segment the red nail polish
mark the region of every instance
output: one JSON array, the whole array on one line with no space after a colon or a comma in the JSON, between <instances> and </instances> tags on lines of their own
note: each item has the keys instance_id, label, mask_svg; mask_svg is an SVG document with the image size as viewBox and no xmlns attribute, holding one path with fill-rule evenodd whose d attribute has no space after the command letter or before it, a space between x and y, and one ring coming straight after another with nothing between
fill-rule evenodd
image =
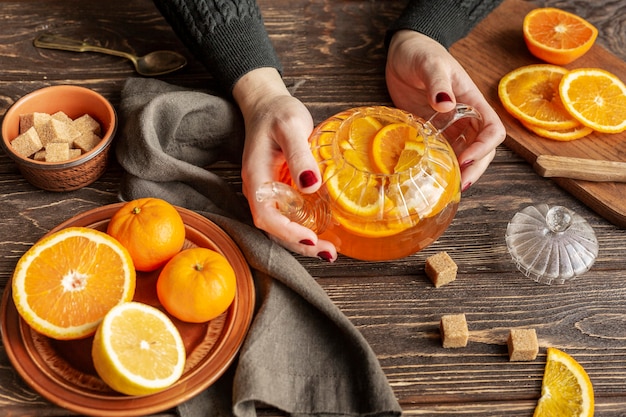
<instances>
[{"instance_id":1,"label":"red nail polish","mask_svg":"<svg viewBox=\"0 0 626 417\"><path fill-rule=\"evenodd\" d=\"M474 163L474 160L467 160L462 163L460 167L462 169L466 168L470 166Z\"/></svg>"},{"instance_id":2,"label":"red nail polish","mask_svg":"<svg viewBox=\"0 0 626 417\"><path fill-rule=\"evenodd\" d=\"M443 92L441 92L437 94L435 99L437 103L440 103L448 101L448 102L452 101L450 97L447 93Z\"/></svg>"},{"instance_id":3,"label":"red nail polish","mask_svg":"<svg viewBox=\"0 0 626 417\"><path fill-rule=\"evenodd\" d=\"M302 188L307 188L315 184L318 180L314 172L309 170L305 171L303 171L299 176L299 181Z\"/></svg>"},{"instance_id":4,"label":"red nail polish","mask_svg":"<svg viewBox=\"0 0 626 417\"><path fill-rule=\"evenodd\" d=\"M466 183L462 188L462 192L464 192L471 187L472 183L470 182Z\"/></svg>"},{"instance_id":5,"label":"red nail polish","mask_svg":"<svg viewBox=\"0 0 626 417\"><path fill-rule=\"evenodd\" d=\"M314 246L314 242L308 239L304 239L300 241L299 242L299 243L305 245L310 246Z\"/></svg>"},{"instance_id":6,"label":"red nail polish","mask_svg":"<svg viewBox=\"0 0 626 417\"><path fill-rule=\"evenodd\" d=\"M332 256L329 252L325 251L321 251L316 255L320 258L325 261L330 262L332 261Z\"/></svg>"}]
</instances>

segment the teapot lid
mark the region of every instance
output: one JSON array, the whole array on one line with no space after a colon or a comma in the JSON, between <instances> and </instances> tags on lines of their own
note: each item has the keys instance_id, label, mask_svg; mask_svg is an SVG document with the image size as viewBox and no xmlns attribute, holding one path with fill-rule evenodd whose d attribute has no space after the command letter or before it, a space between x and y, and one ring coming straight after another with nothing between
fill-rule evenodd
<instances>
[{"instance_id":1,"label":"teapot lid","mask_svg":"<svg viewBox=\"0 0 626 417\"><path fill-rule=\"evenodd\" d=\"M526 276L538 282L548 284L557 283L561 284L588 271L594 263L598 253L598 242L594 231L585 219L576 213L562 206L549 207L546 203L527 207L517 213L508 224L506 232L506 242L509 252L517 266Z\"/></svg>"}]
</instances>

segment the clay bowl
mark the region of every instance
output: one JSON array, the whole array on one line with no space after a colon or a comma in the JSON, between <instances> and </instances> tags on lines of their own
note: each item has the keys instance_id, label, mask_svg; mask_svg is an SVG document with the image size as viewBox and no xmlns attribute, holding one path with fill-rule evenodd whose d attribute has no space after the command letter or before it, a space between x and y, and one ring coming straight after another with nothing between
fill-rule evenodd
<instances>
[{"instance_id":1,"label":"clay bowl","mask_svg":"<svg viewBox=\"0 0 626 417\"><path fill-rule=\"evenodd\" d=\"M105 172L107 165L112 141L116 132L118 121L115 110L108 100L98 93L88 88L70 85L58 85L38 89L17 100L5 113L2 123L2 146L7 155L14 160L25 179L33 185L44 190L61 192L79 189L94 182ZM37 112L52 114L62 111L73 120L87 113L101 125L101 139L93 149L81 155L63 162L44 162L20 155L14 151L11 143L19 134L19 125L20 115Z\"/></svg>"}]
</instances>

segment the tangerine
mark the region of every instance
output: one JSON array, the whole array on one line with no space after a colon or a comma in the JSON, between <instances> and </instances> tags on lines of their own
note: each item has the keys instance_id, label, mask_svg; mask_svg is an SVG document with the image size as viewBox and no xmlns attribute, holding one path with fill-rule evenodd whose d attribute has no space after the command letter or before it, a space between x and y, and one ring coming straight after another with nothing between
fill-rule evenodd
<instances>
[{"instance_id":1,"label":"tangerine","mask_svg":"<svg viewBox=\"0 0 626 417\"><path fill-rule=\"evenodd\" d=\"M131 201L123 205L112 217L107 228L107 233L115 238L128 249L137 270L146 272L155 270L162 266L171 258L181 250L185 241L185 225L180 215L174 206L161 199L149 197Z\"/></svg>"},{"instance_id":2,"label":"tangerine","mask_svg":"<svg viewBox=\"0 0 626 417\"><path fill-rule=\"evenodd\" d=\"M185 322L200 323L214 319L226 311L233 301L236 293L236 278L234 270L226 258L219 253L207 248L197 247L183 250L171 259L163 268L157 280L157 291L158 299L169 314Z\"/></svg>"}]
</instances>

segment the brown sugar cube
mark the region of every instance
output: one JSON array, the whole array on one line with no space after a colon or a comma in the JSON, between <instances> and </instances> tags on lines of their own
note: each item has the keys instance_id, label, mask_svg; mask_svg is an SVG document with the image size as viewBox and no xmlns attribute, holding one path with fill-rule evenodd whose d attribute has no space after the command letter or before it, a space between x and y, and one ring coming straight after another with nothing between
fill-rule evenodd
<instances>
[{"instance_id":1,"label":"brown sugar cube","mask_svg":"<svg viewBox=\"0 0 626 417\"><path fill-rule=\"evenodd\" d=\"M76 148L78 148L84 152L87 152L93 149L101 140L101 138L95 134L91 132L83 132L79 137L74 140L73 145Z\"/></svg>"},{"instance_id":2,"label":"brown sugar cube","mask_svg":"<svg viewBox=\"0 0 626 417\"><path fill-rule=\"evenodd\" d=\"M84 114L73 121L73 124L76 129L84 133L87 132L93 133L99 136L101 135L101 127L99 123L88 114Z\"/></svg>"},{"instance_id":3,"label":"brown sugar cube","mask_svg":"<svg viewBox=\"0 0 626 417\"><path fill-rule=\"evenodd\" d=\"M531 361L536 359L539 348L535 329L511 329L507 342L510 361Z\"/></svg>"},{"instance_id":4,"label":"brown sugar cube","mask_svg":"<svg viewBox=\"0 0 626 417\"><path fill-rule=\"evenodd\" d=\"M462 314L451 314L442 316L440 323L440 329L442 340L442 344L444 348L456 348L465 347L468 342L469 334L465 314L461 313Z\"/></svg>"},{"instance_id":5,"label":"brown sugar cube","mask_svg":"<svg viewBox=\"0 0 626 417\"><path fill-rule=\"evenodd\" d=\"M456 278L458 266L446 252L441 252L427 258L426 261L425 270L426 274L434 285L435 287L439 287L454 281Z\"/></svg>"},{"instance_id":6,"label":"brown sugar cube","mask_svg":"<svg viewBox=\"0 0 626 417\"><path fill-rule=\"evenodd\" d=\"M51 115L51 117L62 122L67 123L73 123L73 121L67 114L62 111L59 111Z\"/></svg>"},{"instance_id":7,"label":"brown sugar cube","mask_svg":"<svg viewBox=\"0 0 626 417\"><path fill-rule=\"evenodd\" d=\"M34 112L33 113L23 114L19 116L19 129L20 133L24 133L32 127L38 128L45 123L50 119L50 115L46 113Z\"/></svg>"},{"instance_id":8,"label":"brown sugar cube","mask_svg":"<svg viewBox=\"0 0 626 417\"><path fill-rule=\"evenodd\" d=\"M82 153L81 149L74 148L70 148L69 151L69 159L73 159L78 157L81 156L83 152Z\"/></svg>"},{"instance_id":9,"label":"brown sugar cube","mask_svg":"<svg viewBox=\"0 0 626 417\"><path fill-rule=\"evenodd\" d=\"M46 153L44 148L43 150L38 151L34 154L32 158L37 161L43 162L45 161L45 157Z\"/></svg>"},{"instance_id":10,"label":"brown sugar cube","mask_svg":"<svg viewBox=\"0 0 626 417\"><path fill-rule=\"evenodd\" d=\"M70 144L77 138L80 136L80 132L74 128L72 124L62 122L56 119L50 118L47 122L41 125L37 130L41 140L45 147L48 143L59 142L64 142Z\"/></svg>"},{"instance_id":11,"label":"brown sugar cube","mask_svg":"<svg viewBox=\"0 0 626 417\"><path fill-rule=\"evenodd\" d=\"M70 156L70 148L68 142L52 142L47 144L45 148L46 152L45 159L46 162L60 162L67 161Z\"/></svg>"},{"instance_id":12,"label":"brown sugar cube","mask_svg":"<svg viewBox=\"0 0 626 417\"><path fill-rule=\"evenodd\" d=\"M15 153L24 157L28 157L34 154L38 151L42 149L43 146L39 136L35 128L31 127L25 132L21 134L11 141L12 147Z\"/></svg>"}]
</instances>

